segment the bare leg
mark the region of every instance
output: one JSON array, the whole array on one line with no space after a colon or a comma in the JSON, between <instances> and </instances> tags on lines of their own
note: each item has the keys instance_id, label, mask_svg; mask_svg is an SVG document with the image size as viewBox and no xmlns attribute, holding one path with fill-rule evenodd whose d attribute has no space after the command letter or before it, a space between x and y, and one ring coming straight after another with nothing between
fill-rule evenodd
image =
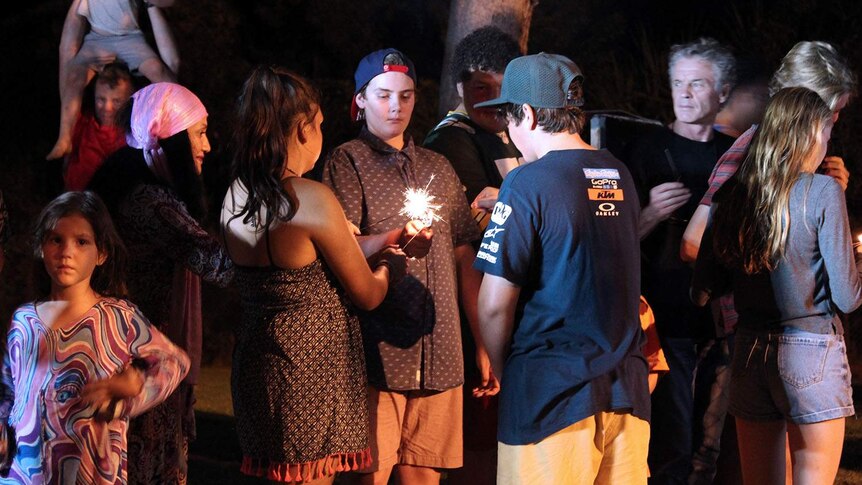
<instances>
[{"instance_id":1,"label":"bare leg","mask_svg":"<svg viewBox=\"0 0 862 485\"><path fill-rule=\"evenodd\" d=\"M61 114L58 138L55 145L46 157L47 161L60 158L72 151L71 141L72 131L81 110L83 92L87 84L94 76L96 72L71 60L64 70L64 74L60 81Z\"/></svg>"},{"instance_id":2,"label":"bare leg","mask_svg":"<svg viewBox=\"0 0 862 485\"><path fill-rule=\"evenodd\" d=\"M785 447L786 425L784 421L755 422L736 418L738 440L743 479L745 485L785 485Z\"/></svg>"},{"instance_id":3,"label":"bare leg","mask_svg":"<svg viewBox=\"0 0 862 485\"><path fill-rule=\"evenodd\" d=\"M833 483L837 474L844 441L845 425L845 417L817 423L800 425L788 423L787 428L793 467L793 484L799 485Z\"/></svg>"},{"instance_id":4,"label":"bare leg","mask_svg":"<svg viewBox=\"0 0 862 485\"><path fill-rule=\"evenodd\" d=\"M400 483L403 485L438 485L440 482L441 474L437 469L427 467L404 465L398 465L396 473Z\"/></svg>"},{"instance_id":5,"label":"bare leg","mask_svg":"<svg viewBox=\"0 0 862 485\"><path fill-rule=\"evenodd\" d=\"M139 71L152 82L176 82L176 78L173 72L158 58L150 58L142 63L138 68Z\"/></svg>"},{"instance_id":6,"label":"bare leg","mask_svg":"<svg viewBox=\"0 0 862 485\"><path fill-rule=\"evenodd\" d=\"M360 485L387 485L392 471L392 467L388 467L371 473L361 473L359 480Z\"/></svg>"}]
</instances>

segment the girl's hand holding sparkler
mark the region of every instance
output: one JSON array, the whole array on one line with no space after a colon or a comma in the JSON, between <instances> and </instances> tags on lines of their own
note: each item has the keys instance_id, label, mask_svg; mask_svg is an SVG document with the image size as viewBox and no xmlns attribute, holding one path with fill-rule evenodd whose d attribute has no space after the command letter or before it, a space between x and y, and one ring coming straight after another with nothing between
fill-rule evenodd
<instances>
[{"instance_id":1,"label":"girl's hand holding sparkler","mask_svg":"<svg viewBox=\"0 0 862 485\"><path fill-rule=\"evenodd\" d=\"M422 221L416 220L411 220L404 226L398 239L398 245L408 257L416 259L422 258L426 256L430 250L432 242L433 230L430 226L426 226Z\"/></svg>"},{"instance_id":2,"label":"girl's hand holding sparkler","mask_svg":"<svg viewBox=\"0 0 862 485\"><path fill-rule=\"evenodd\" d=\"M388 272L388 279L390 286L399 281L406 275L406 254L396 246L392 245L385 248L373 256L373 262L369 261L370 265L375 271L382 266L387 268Z\"/></svg>"}]
</instances>

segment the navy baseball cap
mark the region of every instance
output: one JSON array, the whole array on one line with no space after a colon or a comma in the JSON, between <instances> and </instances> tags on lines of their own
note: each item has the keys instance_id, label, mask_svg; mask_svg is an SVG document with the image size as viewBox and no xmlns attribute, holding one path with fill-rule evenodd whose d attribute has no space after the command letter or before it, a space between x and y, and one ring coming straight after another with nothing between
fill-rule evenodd
<instances>
[{"instance_id":1,"label":"navy baseball cap","mask_svg":"<svg viewBox=\"0 0 862 485\"><path fill-rule=\"evenodd\" d=\"M354 96L351 105L351 116L353 120L357 120L358 107L356 104L355 97L374 77L387 72L400 72L409 76L416 85L417 79L414 66L411 60L403 53L393 48L388 48L373 52L365 56L359 63L354 75L355 85ZM390 54L396 54L400 56L406 65L385 65L384 60Z\"/></svg>"},{"instance_id":2,"label":"navy baseball cap","mask_svg":"<svg viewBox=\"0 0 862 485\"><path fill-rule=\"evenodd\" d=\"M564 108L570 105L577 105L583 101L567 99L569 87L574 80L583 78L581 71L575 63L564 55L542 53L519 57L510 61L505 70L499 97L485 102L477 103L474 107L485 107L506 104L528 104L535 108Z\"/></svg>"}]
</instances>

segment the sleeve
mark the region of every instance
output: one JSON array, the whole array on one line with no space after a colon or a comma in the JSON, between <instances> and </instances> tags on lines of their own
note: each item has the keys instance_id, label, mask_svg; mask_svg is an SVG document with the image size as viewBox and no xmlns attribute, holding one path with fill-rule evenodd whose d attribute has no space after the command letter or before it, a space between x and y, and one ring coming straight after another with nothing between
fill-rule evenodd
<instances>
[{"instance_id":1,"label":"sleeve","mask_svg":"<svg viewBox=\"0 0 862 485\"><path fill-rule=\"evenodd\" d=\"M829 178L820 194L815 197L811 194L807 199L817 204L818 230L818 245L823 258L827 274L830 293L834 303L843 313L850 313L862 304L862 283L859 276L862 271L862 257L854 250L849 225L844 191L834 179Z\"/></svg>"},{"instance_id":2,"label":"sleeve","mask_svg":"<svg viewBox=\"0 0 862 485\"><path fill-rule=\"evenodd\" d=\"M330 187L344 210L349 221L358 227L364 227L363 215L364 197L358 173L349 154L343 148L336 148L328 155L324 165L322 183Z\"/></svg>"},{"instance_id":3,"label":"sleeve","mask_svg":"<svg viewBox=\"0 0 862 485\"><path fill-rule=\"evenodd\" d=\"M702 205L711 206L716 193L724 184L728 180L735 174L746 155L754 134L756 131L756 126L751 128L738 138L733 144L728 151L721 156L713 169L708 182L708 189L702 198L699 204Z\"/></svg>"},{"instance_id":4,"label":"sleeve","mask_svg":"<svg viewBox=\"0 0 862 485\"><path fill-rule=\"evenodd\" d=\"M142 186L133 192L128 204L123 204L122 212L131 225L132 230L146 238L176 261L184 265L204 280L225 288L233 278L233 264L226 251L216 238L206 232L188 212L184 204L162 187Z\"/></svg>"},{"instance_id":5,"label":"sleeve","mask_svg":"<svg viewBox=\"0 0 862 485\"><path fill-rule=\"evenodd\" d=\"M460 182L465 188L465 193L468 204L472 202L479 193L483 189L491 184L486 174L480 152L468 133L463 129L454 127L444 127L429 134L424 143L425 147L442 155L447 159L455 172Z\"/></svg>"},{"instance_id":6,"label":"sleeve","mask_svg":"<svg viewBox=\"0 0 862 485\"><path fill-rule=\"evenodd\" d=\"M540 222L537 211L537 204L528 196L529 190L518 184L518 175L524 170L520 168L512 172L504 181L496 204L492 212L491 219L479 249L474 267L479 271L501 277L521 287L526 286Z\"/></svg>"},{"instance_id":7,"label":"sleeve","mask_svg":"<svg viewBox=\"0 0 862 485\"><path fill-rule=\"evenodd\" d=\"M695 295L702 294L708 296L727 294L731 289L731 276L729 272L715 257L713 244L712 225L712 212L716 209L717 205L711 208L710 217L703 235L694 270L691 286L691 297L696 300Z\"/></svg>"},{"instance_id":8,"label":"sleeve","mask_svg":"<svg viewBox=\"0 0 862 485\"><path fill-rule=\"evenodd\" d=\"M121 401L122 409L118 410L119 416L133 417L141 414L164 401L178 386L190 369L190 361L185 352L175 345L165 336L157 330L137 308L133 308L127 312L128 338L133 365L140 369L144 377L143 388L137 396Z\"/></svg>"}]
</instances>

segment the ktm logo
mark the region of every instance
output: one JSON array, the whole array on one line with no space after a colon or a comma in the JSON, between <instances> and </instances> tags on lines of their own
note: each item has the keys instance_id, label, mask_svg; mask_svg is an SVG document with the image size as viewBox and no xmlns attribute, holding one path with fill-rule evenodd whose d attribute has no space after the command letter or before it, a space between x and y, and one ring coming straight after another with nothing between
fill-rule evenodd
<instances>
[{"instance_id":1,"label":"ktm logo","mask_svg":"<svg viewBox=\"0 0 862 485\"><path fill-rule=\"evenodd\" d=\"M605 201L620 201L624 200L623 190L619 189L594 189L590 188L592 189L588 189L588 195L590 200Z\"/></svg>"}]
</instances>

